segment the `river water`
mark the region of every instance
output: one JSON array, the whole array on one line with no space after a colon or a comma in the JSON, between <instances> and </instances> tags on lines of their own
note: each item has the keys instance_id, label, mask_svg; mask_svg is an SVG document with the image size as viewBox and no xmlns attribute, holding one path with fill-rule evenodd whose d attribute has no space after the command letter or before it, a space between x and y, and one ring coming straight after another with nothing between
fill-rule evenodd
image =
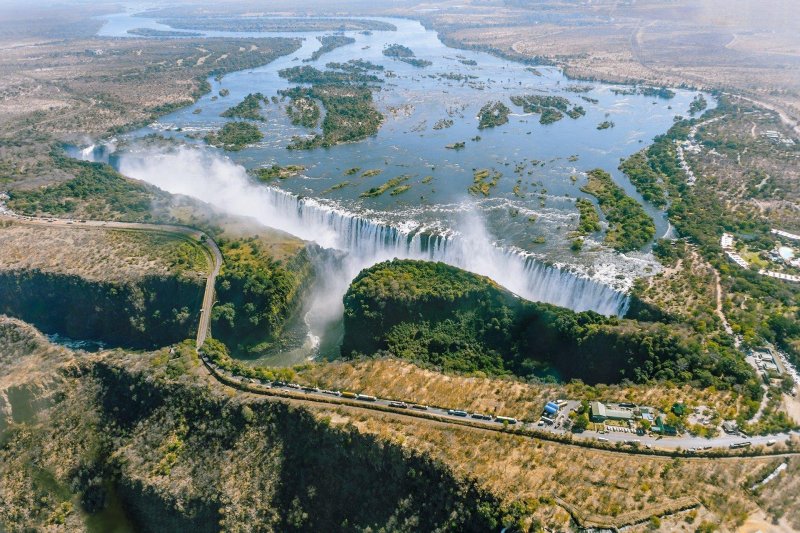
<instances>
[{"instance_id":1,"label":"river water","mask_svg":"<svg viewBox=\"0 0 800 533\"><path fill-rule=\"evenodd\" d=\"M602 167L635 199L642 199L618 169L619 161L646 146L654 136L666 132L677 115L686 115L695 92L678 90L672 99L613 92L628 87L568 80L556 68L528 66L482 53L451 49L415 20L380 18L394 25L397 31L344 32L356 42L306 62L321 43L315 38L332 32L255 33L198 31L208 37L294 37L304 39L300 50L262 67L228 74L220 80L209 79L213 91L199 101L121 139L128 141L154 133L180 140L185 148L157 151L132 144L117 153L120 171L174 193L188 194L233 213L249 215L266 224L348 254L349 260L339 262L328 274L337 278L321 299L334 315L341 310L341 297L350 280L361 268L390 257L415 257L439 260L491 277L523 297L606 314L625 314L628 291L634 279L659 269L648 250L621 255L602 245L602 234L591 236L580 253L570 250L571 233L579 221L574 199L588 196L580 191L587 170ZM227 122L219 114L255 91L270 97L294 85L277 75L284 68L306 64L323 70L327 62L344 62L358 58L383 66L381 89L374 93L376 105L386 118L377 135L359 142L311 150L286 150L293 136L314 133L289 122L283 102L263 105L264 122L255 122L265 134L264 141L233 154L210 148L197 138ZM512 95L559 95L586 109L585 116L544 125L509 102ZM171 29L154 20L126 13L108 17L99 34L125 38L131 28ZM266 185L253 181L245 170L275 164L305 166L301 175ZM477 115L481 106L498 99L513 109L508 124L479 131ZM468 194L475 168L497 171L503 175L488 197ZM432 64L422 69L382 55L383 48L392 43L401 43ZM404 174L411 189L401 194L364 198L362 192ZM668 229L662 212L642 202L655 220L659 237ZM615 127L598 131L597 124L613 120ZM447 144L465 142L464 150L446 149ZM379 176L361 177L365 170L381 169ZM449 127L435 128L437 121L453 121ZM359 172L346 176L346 170L358 167ZM227 97L218 96L221 89L230 91Z\"/></svg>"}]
</instances>

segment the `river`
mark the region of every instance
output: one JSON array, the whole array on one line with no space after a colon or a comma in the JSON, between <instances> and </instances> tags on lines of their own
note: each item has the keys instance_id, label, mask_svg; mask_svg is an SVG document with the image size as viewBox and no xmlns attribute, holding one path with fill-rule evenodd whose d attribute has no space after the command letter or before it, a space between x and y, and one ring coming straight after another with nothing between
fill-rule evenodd
<instances>
[{"instance_id":1,"label":"river","mask_svg":"<svg viewBox=\"0 0 800 533\"><path fill-rule=\"evenodd\" d=\"M570 80L554 67L532 67L479 52L459 50L445 46L434 33L414 20L379 18L397 27L396 31L344 32L356 41L310 61L311 54L321 45L315 37L333 32L244 32L196 31L208 37L302 37L302 48L263 67L231 73L220 80L208 79L213 91L196 102L120 139L129 147L116 153L120 171L173 193L187 194L233 213L251 216L263 223L327 247L346 251L349 259L321 267L330 278L323 300L326 315L340 313L343 290L360 269L387 258L406 257L439 260L491 277L522 297L610 315L624 315L628 302L627 294L635 278L658 271L659 266L647 249L622 255L602 245L602 234L590 236L579 254L569 248L579 218L574 199L589 196L581 192L587 170L603 167L628 194L640 201L655 220L658 236L668 232L665 214L644 202L618 167L620 159L633 154L669 128L677 115L687 115L694 92L677 89L670 99L618 92L631 87ZM265 135L264 140L239 152L228 153L206 146L199 138L227 122L219 114L256 91L269 97L295 85L277 75L282 68L303 65L324 69L327 63L359 59L383 66L381 88L374 93L376 105L386 118L377 135L359 142L309 150L286 150L293 136L313 133L290 122L283 102L263 105L264 122L255 122ZM545 125L510 102L511 95L558 95L583 108L586 116ZM99 35L128 38L131 28L171 29L159 22L129 12L109 16ZM301 175L266 185L249 178L246 170L275 164L305 166ZM477 112L487 102L501 100L513 110L507 125L479 130ZM503 174L489 196L468 194L475 169L489 169ZM408 176L409 190L401 194L364 198L360 194L397 176ZM431 65L422 69L383 55L384 47L399 42ZM135 139L155 133L179 140L185 147L160 151L136 146ZM462 151L445 148L458 141L466 143ZM595 126L608 119L615 127L601 130ZM377 176L361 177L363 171L381 169ZM97 152L88 149L83 156L92 159Z\"/></svg>"}]
</instances>

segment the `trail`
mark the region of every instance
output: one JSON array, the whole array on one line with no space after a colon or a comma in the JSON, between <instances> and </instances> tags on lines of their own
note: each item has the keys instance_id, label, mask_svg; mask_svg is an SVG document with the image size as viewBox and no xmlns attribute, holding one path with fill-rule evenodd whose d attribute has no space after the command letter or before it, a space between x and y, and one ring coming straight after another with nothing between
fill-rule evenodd
<instances>
[{"instance_id":1,"label":"trail","mask_svg":"<svg viewBox=\"0 0 800 533\"><path fill-rule=\"evenodd\" d=\"M734 333L723 311L723 299L722 294L721 279L717 269L712 267L712 269L715 279L715 293L716 307L715 312L721 319L724 329L729 335L733 335ZM739 337L736 337L734 342L738 349L740 342Z\"/></svg>"}]
</instances>

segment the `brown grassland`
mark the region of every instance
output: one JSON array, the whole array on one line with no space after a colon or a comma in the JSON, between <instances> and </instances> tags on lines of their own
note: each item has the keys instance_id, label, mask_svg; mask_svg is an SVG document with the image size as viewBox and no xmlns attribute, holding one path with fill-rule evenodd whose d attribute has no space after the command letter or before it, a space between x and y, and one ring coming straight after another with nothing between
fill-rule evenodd
<instances>
[{"instance_id":1,"label":"brown grassland","mask_svg":"<svg viewBox=\"0 0 800 533\"><path fill-rule=\"evenodd\" d=\"M172 234L89 227L81 227L76 222L76 228L33 226L15 222L0 221L0 270L35 270L80 276L90 280L117 281L137 279L146 276L162 276L178 274L182 277L203 281L208 274L209 263L205 250L197 243Z\"/></svg>"},{"instance_id":2,"label":"brown grassland","mask_svg":"<svg viewBox=\"0 0 800 533\"><path fill-rule=\"evenodd\" d=\"M388 415L374 415L346 409L312 409L316 414L336 425L352 424L360 430L416 450L422 450L443 462L459 475L473 478L507 503L516 502L541 524L558 531L568 526L565 508L570 508L588 525L620 525L641 520L646 523L633 530L645 530L651 525L646 521L653 515L670 513L683 505L700 503L702 507L673 516L663 524L665 530L694 531L704 520L731 531L745 522L750 514L758 511L752 496L743 486L760 480L785 460L780 458L711 460L705 459L692 460L644 457L610 452L592 451L501 434L489 435L468 428L452 427L433 422L412 424ZM760 503L795 521L787 511L797 506L796 496L783 495L777 488L779 481L758 496ZM789 462L792 471L783 473L787 478L799 469L793 457ZM781 527L788 527L784 520Z\"/></svg>"},{"instance_id":3,"label":"brown grassland","mask_svg":"<svg viewBox=\"0 0 800 533\"><path fill-rule=\"evenodd\" d=\"M725 417L735 417L741 407L739 399L729 391L718 391L711 388L700 390L687 386L680 387L668 384L642 385L603 385L589 386L577 381L565 384L527 383L519 380L446 374L422 368L403 360L387 357L376 359L364 359L305 365L299 369L297 379L305 383L323 388L345 390L418 403L532 420L537 419L547 402L560 398L574 398L599 399L605 401L631 401L660 408L666 411L676 402L684 402L689 406L703 406L713 409Z\"/></svg>"}]
</instances>

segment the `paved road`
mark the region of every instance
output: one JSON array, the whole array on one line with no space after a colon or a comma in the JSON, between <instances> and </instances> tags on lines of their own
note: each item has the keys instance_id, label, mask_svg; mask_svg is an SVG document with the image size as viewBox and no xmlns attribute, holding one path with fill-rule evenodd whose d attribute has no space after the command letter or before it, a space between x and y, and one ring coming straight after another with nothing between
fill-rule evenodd
<instances>
[{"instance_id":1,"label":"paved road","mask_svg":"<svg viewBox=\"0 0 800 533\"><path fill-rule=\"evenodd\" d=\"M212 267L206 282L203 300L200 312L200 316L196 341L196 345L198 349L202 346L209 331L211 311L214 301L214 291L216 278L223 263L222 255L215 241L203 233L204 238L201 237L201 242L211 254L210 259L212 263Z\"/></svg>"},{"instance_id":2,"label":"paved road","mask_svg":"<svg viewBox=\"0 0 800 533\"><path fill-rule=\"evenodd\" d=\"M729 450L731 445L749 442L751 447L765 446L757 455L774 455L770 451L775 444L787 441L799 432L775 435L747 437L726 434L710 439L689 436L667 437L652 435L639 436L634 433L586 431L577 435L563 429L515 420L506 424L501 418L488 417L484 419L482 414L452 409L436 406L423 406L402 401L357 394L344 391L325 390L293 383L271 382L241 377L221 368L201 354L205 366L216 379L224 384L236 386L249 392L263 395L292 398L336 405L346 404L407 415L495 430L507 428L524 430L536 437L562 442L566 438L578 443L608 450L607 445L618 443L627 444L626 451L632 451L634 447L648 451L672 453L684 451L689 455L701 455L705 452ZM559 422L566 416L567 404L559 418ZM788 452L795 455L800 452Z\"/></svg>"},{"instance_id":3,"label":"paved road","mask_svg":"<svg viewBox=\"0 0 800 533\"><path fill-rule=\"evenodd\" d=\"M79 228L93 227L139 231L168 233L186 237L199 243L206 252L210 263L210 271L207 277L200 313L196 342L198 347L202 346L208 333L211 311L214 301L214 292L215 282L223 262L222 255L215 241L203 232L197 229L185 226L164 224L133 223L110 221L80 220L33 217L16 214L7 208L3 202L3 198L0 198L0 217L10 218L19 223L38 226Z\"/></svg>"},{"instance_id":4,"label":"paved road","mask_svg":"<svg viewBox=\"0 0 800 533\"><path fill-rule=\"evenodd\" d=\"M236 376L218 367L201 353L204 364L214 378L223 383L238 385L251 392L267 395L298 398L337 405L355 403L365 407L476 427L497 430L508 428L526 430L541 438L563 439L568 434L573 441L596 445L601 448L609 443L631 444L636 441L636 446L663 452L674 452L678 450L701 453L708 450L729 448L731 444L750 442L752 446L765 445L788 441L792 436L788 433L777 435L747 437L732 435L722 435L711 439L697 438L688 436L666 437L648 435L638 436L634 433L612 432L601 433L590 431L578 434L572 434L560 427L566 417L566 413L577 402L567 402L556 420L556 426L541 426L512 418L497 417L451 408L418 405L395 400L339 391L322 390L291 383L267 382ZM203 245L211 262L211 270L207 278L197 335L197 347L201 347L208 333L210 312L213 305L214 284L223 261L221 253L216 243L203 232L186 226L105 221L80 221L64 219L29 217L15 214L6 208L0 196L0 217L11 218L20 223L45 226L54 226L76 228L91 227L172 233L193 239ZM768 453L769 448L765 446L763 454Z\"/></svg>"}]
</instances>

